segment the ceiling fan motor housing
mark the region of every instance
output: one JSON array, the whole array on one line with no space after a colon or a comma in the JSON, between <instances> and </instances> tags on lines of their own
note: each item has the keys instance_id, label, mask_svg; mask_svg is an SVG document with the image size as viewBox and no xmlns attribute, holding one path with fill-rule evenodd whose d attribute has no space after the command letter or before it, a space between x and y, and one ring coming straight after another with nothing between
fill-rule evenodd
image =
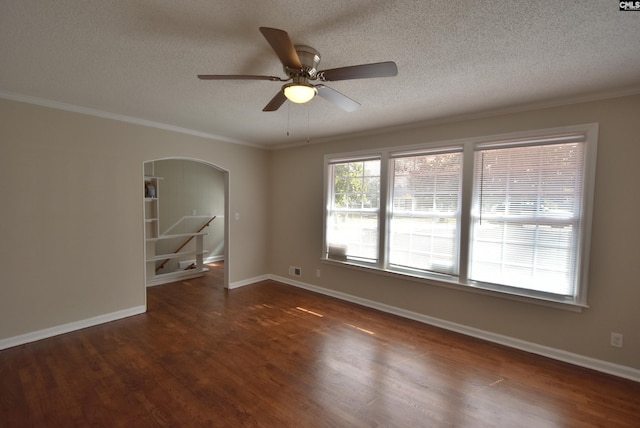
<instances>
[{"instance_id":1,"label":"ceiling fan motor housing","mask_svg":"<svg viewBox=\"0 0 640 428\"><path fill-rule=\"evenodd\" d=\"M311 47L304 45L295 45L295 49L303 68L300 70L291 69L285 66L284 70L289 76L293 77L301 75L314 79L318 70L317 67L321 59L318 51Z\"/></svg>"}]
</instances>

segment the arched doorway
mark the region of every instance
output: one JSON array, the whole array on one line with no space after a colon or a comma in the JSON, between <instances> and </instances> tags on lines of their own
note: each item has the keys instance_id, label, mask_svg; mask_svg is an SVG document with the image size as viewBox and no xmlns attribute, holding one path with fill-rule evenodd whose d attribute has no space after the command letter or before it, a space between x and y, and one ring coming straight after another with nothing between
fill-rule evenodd
<instances>
[{"instance_id":1,"label":"arched doorway","mask_svg":"<svg viewBox=\"0 0 640 428\"><path fill-rule=\"evenodd\" d=\"M201 275L206 263L224 261L224 287L228 289L229 255L228 235L229 225L229 172L204 160L185 158L163 158L144 162L145 202L144 211L145 233L145 287L182 280Z\"/></svg>"}]
</instances>

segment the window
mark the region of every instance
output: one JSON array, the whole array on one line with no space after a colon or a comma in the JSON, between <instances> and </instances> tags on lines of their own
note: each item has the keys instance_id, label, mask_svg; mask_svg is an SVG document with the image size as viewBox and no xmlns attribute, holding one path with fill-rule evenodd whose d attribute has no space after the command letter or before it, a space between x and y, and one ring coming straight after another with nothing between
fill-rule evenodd
<instances>
[{"instance_id":1,"label":"window","mask_svg":"<svg viewBox=\"0 0 640 428\"><path fill-rule=\"evenodd\" d=\"M449 142L419 147L386 149L373 153L337 157L327 156L327 203L323 257L327 260L391 272L427 280L431 283L466 287L468 289L585 307L589 240L597 139L597 124Z\"/></svg>"},{"instance_id":2,"label":"window","mask_svg":"<svg viewBox=\"0 0 640 428\"><path fill-rule=\"evenodd\" d=\"M473 210L470 279L477 281L550 293L563 296L570 296L574 294L576 274L577 252L581 219L581 202L583 198L584 142L579 141L568 143L555 143L508 147L479 147L475 154L474 183Z\"/></svg>"},{"instance_id":3,"label":"window","mask_svg":"<svg viewBox=\"0 0 640 428\"><path fill-rule=\"evenodd\" d=\"M462 149L452 152L438 153L426 152L415 155L398 155L391 159L392 182L390 219L389 226L389 264L395 268L450 274L457 272L458 237L457 233L459 220L462 167Z\"/></svg>"},{"instance_id":4,"label":"window","mask_svg":"<svg viewBox=\"0 0 640 428\"><path fill-rule=\"evenodd\" d=\"M337 161L329 165L331 187L326 230L327 252L331 258L339 260L351 260L369 263L374 263L378 261L378 239L380 200L380 159L368 159L345 161Z\"/></svg>"}]
</instances>

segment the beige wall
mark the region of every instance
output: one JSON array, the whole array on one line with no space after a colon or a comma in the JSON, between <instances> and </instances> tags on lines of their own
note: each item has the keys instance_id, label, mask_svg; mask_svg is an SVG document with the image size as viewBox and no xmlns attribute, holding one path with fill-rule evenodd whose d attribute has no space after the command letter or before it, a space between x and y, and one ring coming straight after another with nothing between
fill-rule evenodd
<instances>
[{"instance_id":1,"label":"beige wall","mask_svg":"<svg viewBox=\"0 0 640 428\"><path fill-rule=\"evenodd\" d=\"M640 95L621 98L427 126L401 131L347 139L324 144L315 144L274 152L271 157L273 220L270 233L272 274L287 278L289 265L301 266L302 270L301 282L348 294L443 320L640 370L640 229L637 225L640 212L640 166L640 122L636 119L640 106ZM599 122L600 126L588 300L590 308L578 313L457 290L321 263L323 199L323 155L331 153L341 153L373 148L414 144L586 123ZM624 333L624 347L620 349L609 346L609 332ZM315 269L321 269L321 278L316 278Z\"/></svg>"},{"instance_id":2,"label":"beige wall","mask_svg":"<svg viewBox=\"0 0 640 428\"><path fill-rule=\"evenodd\" d=\"M640 167L640 122L634 119L640 109L640 95L429 126L271 152L143 126L0 99L0 340L145 304L142 181L144 161L175 157L198 159L229 171L231 217L238 212L240 220L230 218L229 281L241 283L269 273L287 278L289 264L303 267L300 281L456 323L640 370L640 229L635 227L640 209ZM578 313L475 294L321 263L323 199L323 154L570 125L599 121L600 130L590 273L589 308ZM624 333L624 348L613 348L608 345L610 331ZM322 277L315 278L315 268L322 270Z\"/></svg>"},{"instance_id":3,"label":"beige wall","mask_svg":"<svg viewBox=\"0 0 640 428\"><path fill-rule=\"evenodd\" d=\"M145 304L142 187L143 163L148 160L175 157L197 159L216 165L229 172L231 213L240 213L240 220L230 220L229 247L229 282L241 282L268 273L267 254L268 176L268 153L258 149L107 119L0 99L0 266L0 340L140 306Z\"/></svg>"}]
</instances>

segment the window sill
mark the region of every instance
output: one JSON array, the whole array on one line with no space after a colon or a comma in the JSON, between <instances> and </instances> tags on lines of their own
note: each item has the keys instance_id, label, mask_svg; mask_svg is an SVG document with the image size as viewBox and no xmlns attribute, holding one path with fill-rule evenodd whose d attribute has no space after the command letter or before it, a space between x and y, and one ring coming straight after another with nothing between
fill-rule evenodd
<instances>
[{"instance_id":1,"label":"window sill","mask_svg":"<svg viewBox=\"0 0 640 428\"><path fill-rule=\"evenodd\" d=\"M426 284L493 297L532 304L575 312L582 312L583 309L589 306L572 301L563 301L554 299L550 297L529 295L525 291L519 294L515 289L513 292L508 290L498 290L488 285L478 284L474 283L470 284L460 282L457 277L433 274L434 275L420 275L401 271L382 269L376 266L348 261L344 261L327 258L321 258L321 262L324 263L391 277Z\"/></svg>"}]
</instances>

